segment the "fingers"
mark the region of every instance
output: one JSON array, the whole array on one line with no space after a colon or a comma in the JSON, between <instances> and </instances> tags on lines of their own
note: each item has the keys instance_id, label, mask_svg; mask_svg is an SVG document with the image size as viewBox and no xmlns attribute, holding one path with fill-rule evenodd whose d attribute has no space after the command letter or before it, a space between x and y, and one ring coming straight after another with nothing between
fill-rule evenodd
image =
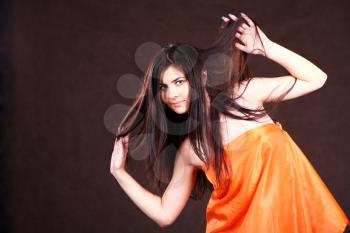
<instances>
[{"instance_id":1,"label":"fingers","mask_svg":"<svg viewBox=\"0 0 350 233\"><path fill-rule=\"evenodd\" d=\"M247 25L243 26L245 25L240 25L242 26L239 26L237 30L238 32L235 34L237 38L238 37L242 35L240 34L243 34L245 30L246 30L248 26Z\"/></svg>"},{"instance_id":2,"label":"fingers","mask_svg":"<svg viewBox=\"0 0 350 233\"><path fill-rule=\"evenodd\" d=\"M242 23L241 27L243 27L243 29L246 29L250 27L245 23Z\"/></svg>"},{"instance_id":3,"label":"fingers","mask_svg":"<svg viewBox=\"0 0 350 233\"><path fill-rule=\"evenodd\" d=\"M238 18L234 15L230 13L228 15L229 17L222 16L221 19L226 23L227 23L231 20L236 21Z\"/></svg>"},{"instance_id":4,"label":"fingers","mask_svg":"<svg viewBox=\"0 0 350 233\"><path fill-rule=\"evenodd\" d=\"M227 23L231 20L229 18L222 16L221 19L226 23Z\"/></svg>"},{"instance_id":5,"label":"fingers","mask_svg":"<svg viewBox=\"0 0 350 233\"><path fill-rule=\"evenodd\" d=\"M229 17L222 16L221 18L224 22L226 25L230 20L234 21L237 21L238 19L239 18L234 15L230 13L228 15ZM239 31L242 32L243 32L245 28L246 29L250 27L246 23L242 23L239 28ZM252 24L253 25L254 25L252 21L245 15L244 14L244 18L248 21L246 22L251 22ZM242 16L243 18L243 15Z\"/></svg>"},{"instance_id":6,"label":"fingers","mask_svg":"<svg viewBox=\"0 0 350 233\"><path fill-rule=\"evenodd\" d=\"M120 139L118 140L117 138L115 139L114 148L117 147L118 143L120 143Z\"/></svg>"},{"instance_id":7,"label":"fingers","mask_svg":"<svg viewBox=\"0 0 350 233\"><path fill-rule=\"evenodd\" d=\"M236 21L238 18L234 15L230 13L227 15L234 21Z\"/></svg>"},{"instance_id":8,"label":"fingers","mask_svg":"<svg viewBox=\"0 0 350 233\"><path fill-rule=\"evenodd\" d=\"M255 25L253 21L245 14L243 13L239 13L246 22L242 22L237 29L236 34L235 32L235 37L241 40L243 44L238 43L234 43L235 47L240 50L245 52L248 53L248 47L245 45L243 45L247 43L243 41L245 35L250 32L252 26L253 28ZM230 13L229 15L228 13L228 17L222 16L221 18L224 22L225 25L231 21L237 22L236 21L239 19L236 16ZM247 28L250 31L248 32L246 32Z\"/></svg>"},{"instance_id":9,"label":"fingers","mask_svg":"<svg viewBox=\"0 0 350 233\"><path fill-rule=\"evenodd\" d=\"M115 145L119 143L122 143L122 145L128 144L129 142L129 135L127 135L123 137L118 138L120 139L116 138L115 141Z\"/></svg>"},{"instance_id":10,"label":"fingers","mask_svg":"<svg viewBox=\"0 0 350 233\"><path fill-rule=\"evenodd\" d=\"M252 20L245 14L244 13L240 13L243 18L248 22L249 26L254 26L254 24Z\"/></svg>"},{"instance_id":11,"label":"fingers","mask_svg":"<svg viewBox=\"0 0 350 233\"><path fill-rule=\"evenodd\" d=\"M243 47L243 45L239 43L235 43L236 48L238 48L238 49L243 51L246 52L246 49L244 45Z\"/></svg>"},{"instance_id":12,"label":"fingers","mask_svg":"<svg viewBox=\"0 0 350 233\"><path fill-rule=\"evenodd\" d=\"M241 16L247 21L248 25L244 23L242 24L244 28L248 28L250 26L254 26L254 22L245 14L244 13L240 13ZM230 13L228 15L229 17L222 16L221 18L225 23L226 21L226 23L230 21L230 19L234 21L237 21L238 19L239 18L234 15Z\"/></svg>"},{"instance_id":13,"label":"fingers","mask_svg":"<svg viewBox=\"0 0 350 233\"><path fill-rule=\"evenodd\" d=\"M122 138L123 145L124 144L128 144L129 140L129 135L128 135Z\"/></svg>"},{"instance_id":14,"label":"fingers","mask_svg":"<svg viewBox=\"0 0 350 233\"><path fill-rule=\"evenodd\" d=\"M125 136L123 139L123 141L122 139L124 149L128 150L129 139L129 135Z\"/></svg>"},{"instance_id":15,"label":"fingers","mask_svg":"<svg viewBox=\"0 0 350 233\"><path fill-rule=\"evenodd\" d=\"M129 135L128 135L122 138L122 144L124 152L127 153L129 148Z\"/></svg>"},{"instance_id":16,"label":"fingers","mask_svg":"<svg viewBox=\"0 0 350 233\"><path fill-rule=\"evenodd\" d=\"M116 155L116 152L122 149L123 151L125 147L124 138L119 138L119 140L116 139L115 141L113 150L112 157Z\"/></svg>"}]
</instances>

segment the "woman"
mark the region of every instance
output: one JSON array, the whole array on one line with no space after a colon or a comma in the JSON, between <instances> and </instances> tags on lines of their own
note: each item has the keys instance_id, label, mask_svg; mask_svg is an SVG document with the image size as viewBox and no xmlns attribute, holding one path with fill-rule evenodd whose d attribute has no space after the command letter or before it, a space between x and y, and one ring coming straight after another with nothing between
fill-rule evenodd
<instances>
[{"instance_id":1,"label":"woman","mask_svg":"<svg viewBox=\"0 0 350 233\"><path fill-rule=\"evenodd\" d=\"M136 205L161 227L168 226L176 220L189 198L201 198L207 187L213 191L207 207L207 221L206 232L269 232L343 232L349 221L340 207L305 156L279 122L274 122L269 115L279 102L301 96L321 88L327 79L327 75L308 60L272 41L266 36L252 19L243 14L238 18L232 14L224 18L223 33L208 49L199 49L187 44L171 44L163 48L156 56L146 72L142 90L135 102L120 125L112 156L110 170L122 188ZM143 141L134 144L144 144L149 146L147 152L149 177L155 181L159 192L162 182L167 184L163 195L156 195L144 189L127 173L125 165L129 144L139 139ZM248 54L262 55L281 65L289 71L290 75L272 78L251 77L246 64Z\"/></svg>"}]
</instances>

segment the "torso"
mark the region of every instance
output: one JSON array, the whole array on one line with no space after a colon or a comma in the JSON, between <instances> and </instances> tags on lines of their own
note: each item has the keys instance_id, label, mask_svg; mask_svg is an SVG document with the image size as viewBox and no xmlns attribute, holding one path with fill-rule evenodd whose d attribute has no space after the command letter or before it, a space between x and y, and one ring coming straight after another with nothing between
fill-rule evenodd
<instances>
[{"instance_id":1,"label":"torso","mask_svg":"<svg viewBox=\"0 0 350 233\"><path fill-rule=\"evenodd\" d=\"M264 124L271 123L275 123L268 114L258 120L258 122L254 121L242 120L234 119L220 114L220 130L222 134L222 144L225 145L232 141L239 136L249 130ZM235 101L242 106L253 109L262 108L262 104L256 101L253 96L249 95L246 90L240 98ZM190 159L191 163L194 167L201 168L203 163L195 153L189 153L192 154ZM236 115L242 115L239 111L231 111ZM237 93L241 93L244 89L244 86L241 87Z\"/></svg>"}]
</instances>

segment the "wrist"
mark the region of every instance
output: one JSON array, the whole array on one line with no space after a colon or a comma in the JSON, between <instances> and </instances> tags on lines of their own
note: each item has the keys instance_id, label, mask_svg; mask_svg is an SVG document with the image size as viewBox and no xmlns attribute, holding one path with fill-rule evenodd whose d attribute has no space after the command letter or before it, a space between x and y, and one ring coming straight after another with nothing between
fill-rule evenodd
<instances>
[{"instance_id":1,"label":"wrist","mask_svg":"<svg viewBox=\"0 0 350 233\"><path fill-rule=\"evenodd\" d=\"M117 169L119 170L115 170L113 173L113 175L118 182L121 182L123 178L127 173L125 169Z\"/></svg>"},{"instance_id":2,"label":"wrist","mask_svg":"<svg viewBox=\"0 0 350 233\"><path fill-rule=\"evenodd\" d=\"M264 47L265 48L265 52L264 56L268 58L270 58L270 56L269 56L272 52L273 48L275 47L275 43L273 41L269 40L268 40Z\"/></svg>"}]
</instances>

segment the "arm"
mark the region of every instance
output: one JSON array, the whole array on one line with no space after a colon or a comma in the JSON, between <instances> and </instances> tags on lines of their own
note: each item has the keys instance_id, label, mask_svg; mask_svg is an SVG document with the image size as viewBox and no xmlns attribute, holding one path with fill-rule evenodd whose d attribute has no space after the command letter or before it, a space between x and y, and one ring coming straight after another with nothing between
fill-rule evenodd
<instances>
[{"instance_id":1,"label":"arm","mask_svg":"<svg viewBox=\"0 0 350 233\"><path fill-rule=\"evenodd\" d=\"M290 74L295 77L300 81L311 83L321 86L326 82L327 76L322 70L312 63L303 57L274 42L270 41L270 42L266 49L266 57L279 64L289 71Z\"/></svg>"},{"instance_id":2,"label":"arm","mask_svg":"<svg viewBox=\"0 0 350 233\"><path fill-rule=\"evenodd\" d=\"M247 88L248 93L254 93L254 95L259 102L269 101L280 96L294 83L294 79L297 78L295 85L292 89L282 100L292 99L312 92L322 87L327 79L327 74L325 73L315 65L303 57L274 42L270 41L266 49L266 57L283 66L291 75L270 78L260 77L256 77L252 79Z\"/></svg>"},{"instance_id":3,"label":"arm","mask_svg":"<svg viewBox=\"0 0 350 233\"><path fill-rule=\"evenodd\" d=\"M296 78L295 86L293 88L282 100L292 99L306 94L316 90L322 87L327 79L327 75L320 69L308 60L297 54L272 41L261 31L247 15L243 14L241 15L247 23L242 23L235 35L242 43L235 43L235 47L247 53L257 54L262 55L283 66L291 75L276 77L272 78L258 77L252 78L246 90L249 96L254 96L257 101L261 103L266 101L273 100L285 92L294 82ZM237 17L230 15L232 20L237 20ZM260 40L257 35L258 33L260 36Z\"/></svg>"},{"instance_id":4,"label":"arm","mask_svg":"<svg viewBox=\"0 0 350 233\"><path fill-rule=\"evenodd\" d=\"M179 149L175 159L174 169L172 178L162 197L153 194L145 189L140 185L123 169L111 169L112 173L122 188L134 203L149 217L153 220L161 227L165 227L173 223L184 207L190 195L195 182L196 174L197 170L189 162L189 153L194 153L189 143L189 140L186 139ZM111 165L115 159L112 158Z\"/></svg>"}]
</instances>

